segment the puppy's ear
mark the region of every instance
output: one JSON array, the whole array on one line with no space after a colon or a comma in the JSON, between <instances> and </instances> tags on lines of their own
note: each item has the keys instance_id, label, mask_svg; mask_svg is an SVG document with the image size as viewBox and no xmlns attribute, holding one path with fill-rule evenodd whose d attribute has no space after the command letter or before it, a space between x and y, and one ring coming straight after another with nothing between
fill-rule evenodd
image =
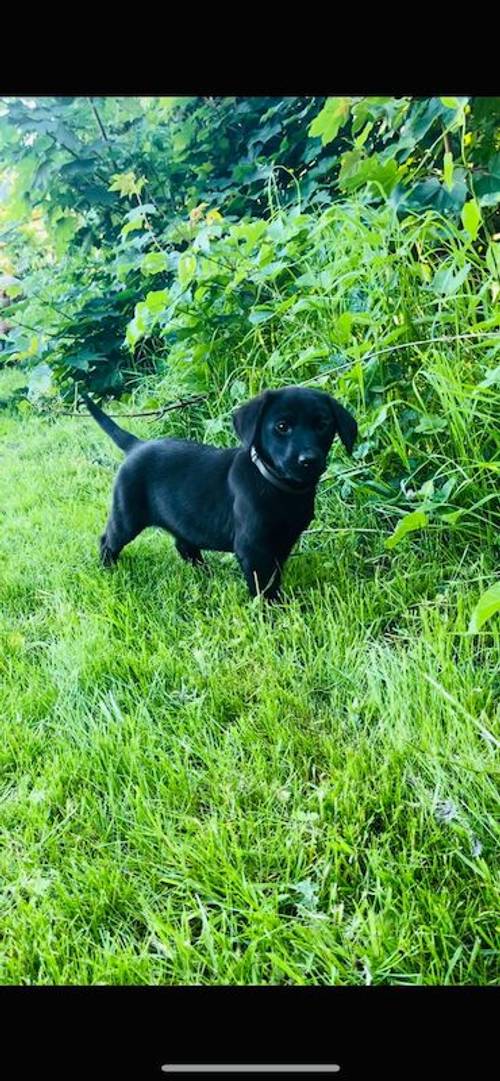
<instances>
[{"instance_id":1,"label":"puppy's ear","mask_svg":"<svg viewBox=\"0 0 500 1081\"><path fill-rule=\"evenodd\" d=\"M238 408L232 415L233 423L236 433L246 448L250 447L255 440L262 415L264 407L269 400L271 392L266 391Z\"/></svg>"},{"instance_id":2,"label":"puppy's ear","mask_svg":"<svg viewBox=\"0 0 500 1081\"><path fill-rule=\"evenodd\" d=\"M343 407L337 400L330 396L330 404L333 412L336 429L341 440L348 453L351 455L358 432L357 422L350 412Z\"/></svg>"}]
</instances>

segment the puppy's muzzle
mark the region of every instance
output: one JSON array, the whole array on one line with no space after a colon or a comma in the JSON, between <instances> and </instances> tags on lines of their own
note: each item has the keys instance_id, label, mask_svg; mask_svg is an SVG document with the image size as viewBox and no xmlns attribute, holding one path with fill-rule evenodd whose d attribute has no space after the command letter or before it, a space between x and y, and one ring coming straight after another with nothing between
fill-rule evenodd
<instances>
[{"instance_id":1,"label":"puppy's muzzle","mask_svg":"<svg viewBox=\"0 0 500 1081\"><path fill-rule=\"evenodd\" d=\"M320 456L312 451L306 451L299 454L297 460L297 464L304 473L316 473L321 472L322 466L322 462Z\"/></svg>"}]
</instances>

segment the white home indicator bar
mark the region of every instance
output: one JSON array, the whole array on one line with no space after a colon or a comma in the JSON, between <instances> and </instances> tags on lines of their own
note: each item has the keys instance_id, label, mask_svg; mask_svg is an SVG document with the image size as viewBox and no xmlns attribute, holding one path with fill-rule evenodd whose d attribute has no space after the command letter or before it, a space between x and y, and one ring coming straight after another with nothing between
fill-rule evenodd
<instances>
[{"instance_id":1,"label":"white home indicator bar","mask_svg":"<svg viewBox=\"0 0 500 1081\"><path fill-rule=\"evenodd\" d=\"M161 1067L162 1071L173 1074L178 1073L299 1073L304 1074L317 1073L326 1074L339 1072L341 1067L337 1064L247 1064L166 1064Z\"/></svg>"}]
</instances>

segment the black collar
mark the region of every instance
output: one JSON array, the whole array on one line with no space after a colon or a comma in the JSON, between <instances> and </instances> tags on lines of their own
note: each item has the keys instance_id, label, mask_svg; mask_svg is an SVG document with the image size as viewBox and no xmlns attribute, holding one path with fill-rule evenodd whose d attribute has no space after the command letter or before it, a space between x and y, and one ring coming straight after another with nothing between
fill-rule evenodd
<instances>
[{"instance_id":1,"label":"black collar","mask_svg":"<svg viewBox=\"0 0 500 1081\"><path fill-rule=\"evenodd\" d=\"M296 494L303 494L312 490L316 486L316 482L311 485L304 485L289 483L284 480L269 466L261 459L256 450L255 446L252 445L250 449L250 456L252 461L263 477L275 487L285 492Z\"/></svg>"}]
</instances>

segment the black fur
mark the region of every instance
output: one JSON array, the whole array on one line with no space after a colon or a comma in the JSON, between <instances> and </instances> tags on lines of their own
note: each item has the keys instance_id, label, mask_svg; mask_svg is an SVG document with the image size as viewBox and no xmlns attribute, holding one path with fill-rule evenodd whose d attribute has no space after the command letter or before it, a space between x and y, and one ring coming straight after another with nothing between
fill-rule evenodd
<instances>
[{"instance_id":1,"label":"black fur","mask_svg":"<svg viewBox=\"0 0 500 1081\"><path fill-rule=\"evenodd\" d=\"M335 399L323 392L295 386L263 393L237 409L233 415L234 426L244 448L224 449L179 439L140 440L120 428L85 395L86 406L103 429L127 455L116 478L110 515L101 542L101 559L104 565L113 565L123 547L149 525L164 528L174 536L181 557L193 563L203 563L202 549L235 552L252 596L263 593L270 601L278 597L282 568L295 542L313 518L315 491L336 433L350 454L358 431L355 419ZM265 477L251 458L250 449L254 447Z\"/></svg>"}]
</instances>

